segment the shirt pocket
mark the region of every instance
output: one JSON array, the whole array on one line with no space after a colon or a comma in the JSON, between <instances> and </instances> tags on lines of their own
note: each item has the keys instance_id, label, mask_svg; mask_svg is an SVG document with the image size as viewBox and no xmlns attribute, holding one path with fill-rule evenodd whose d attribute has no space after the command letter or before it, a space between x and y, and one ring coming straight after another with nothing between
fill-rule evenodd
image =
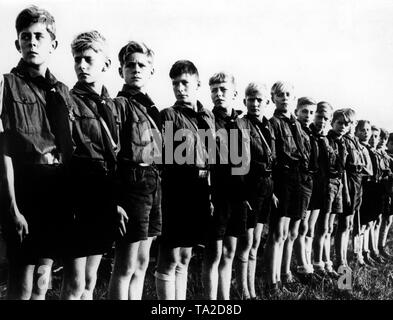
<instances>
[{"instance_id":1,"label":"shirt pocket","mask_svg":"<svg viewBox=\"0 0 393 320\"><path fill-rule=\"evenodd\" d=\"M42 128L43 123L44 113L43 107L39 104L35 95L29 91L25 90L17 93L12 92L12 98L14 106L13 112L15 123L15 127L17 131L30 134L40 132Z\"/></svg>"},{"instance_id":2,"label":"shirt pocket","mask_svg":"<svg viewBox=\"0 0 393 320\"><path fill-rule=\"evenodd\" d=\"M102 144L102 136L100 124L99 120L97 119L91 111L85 108L73 108L73 114L75 119L74 123L80 136L82 143L87 144L93 144L101 146Z\"/></svg>"},{"instance_id":3,"label":"shirt pocket","mask_svg":"<svg viewBox=\"0 0 393 320\"><path fill-rule=\"evenodd\" d=\"M132 143L137 146L145 146L152 142L152 134L150 125L148 120L140 120L136 121L133 121L131 124Z\"/></svg>"}]
</instances>

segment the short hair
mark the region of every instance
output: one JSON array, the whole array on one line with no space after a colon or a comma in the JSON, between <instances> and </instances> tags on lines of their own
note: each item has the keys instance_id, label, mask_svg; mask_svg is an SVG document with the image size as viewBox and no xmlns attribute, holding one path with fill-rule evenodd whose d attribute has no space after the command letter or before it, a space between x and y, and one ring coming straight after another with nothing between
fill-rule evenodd
<instances>
[{"instance_id":1,"label":"short hair","mask_svg":"<svg viewBox=\"0 0 393 320\"><path fill-rule=\"evenodd\" d=\"M346 116L349 120L349 122L353 122L352 123L356 121L356 113L354 109L350 108L344 108L344 112Z\"/></svg>"},{"instance_id":2,"label":"short hair","mask_svg":"<svg viewBox=\"0 0 393 320\"><path fill-rule=\"evenodd\" d=\"M327 102L323 101L319 102L318 102L317 106L316 113L328 112L332 112L333 111L333 107Z\"/></svg>"},{"instance_id":3,"label":"short hair","mask_svg":"<svg viewBox=\"0 0 393 320\"><path fill-rule=\"evenodd\" d=\"M278 91L282 91L287 88L294 90L294 85L288 82L278 81L274 83L271 89L271 94L272 100L274 103L274 99L273 97Z\"/></svg>"},{"instance_id":4,"label":"short hair","mask_svg":"<svg viewBox=\"0 0 393 320\"><path fill-rule=\"evenodd\" d=\"M389 142L393 141L393 133L392 131L389 135L388 139L388 143Z\"/></svg>"},{"instance_id":5,"label":"short hair","mask_svg":"<svg viewBox=\"0 0 393 320\"><path fill-rule=\"evenodd\" d=\"M56 31L55 20L53 16L46 10L37 6L33 5L26 8L19 13L16 19L15 26L18 37L22 30L26 28L35 23L41 23L45 24L48 32L51 36L52 40L56 40Z\"/></svg>"},{"instance_id":6,"label":"short hair","mask_svg":"<svg viewBox=\"0 0 393 320\"><path fill-rule=\"evenodd\" d=\"M389 135L389 133L386 129L382 128L380 128L380 139L387 139Z\"/></svg>"},{"instance_id":7,"label":"short hair","mask_svg":"<svg viewBox=\"0 0 393 320\"><path fill-rule=\"evenodd\" d=\"M264 83L252 82L250 83L249 83L245 89L245 96L256 95L254 94L260 93L264 95L268 96L269 94L267 87Z\"/></svg>"},{"instance_id":8,"label":"short hair","mask_svg":"<svg viewBox=\"0 0 393 320\"><path fill-rule=\"evenodd\" d=\"M214 85L212 84L217 84L225 82L231 82L235 88L236 86L235 79L233 75L229 73L225 72L219 72L210 77L209 82L209 86Z\"/></svg>"},{"instance_id":9,"label":"short hair","mask_svg":"<svg viewBox=\"0 0 393 320\"><path fill-rule=\"evenodd\" d=\"M380 128L375 125L371 125L371 129L372 131L376 131L380 132Z\"/></svg>"},{"instance_id":10,"label":"short hair","mask_svg":"<svg viewBox=\"0 0 393 320\"><path fill-rule=\"evenodd\" d=\"M129 56L135 53L139 53L144 54L148 57L148 61L152 64L154 59L154 51L147 46L144 42L133 41L129 41L127 44L120 49L118 56L119 61L121 66L123 66L125 62L128 57Z\"/></svg>"},{"instance_id":11,"label":"short hair","mask_svg":"<svg viewBox=\"0 0 393 320\"><path fill-rule=\"evenodd\" d=\"M371 125L370 121L368 120L359 120L355 128L355 131L357 131L361 128L362 128L367 124Z\"/></svg>"},{"instance_id":12,"label":"short hair","mask_svg":"<svg viewBox=\"0 0 393 320\"><path fill-rule=\"evenodd\" d=\"M338 120L338 119L342 117L346 123L352 122L351 121L351 120L348 116L346 110L347 109L341 108L343 109L338 109L335 111L334 112L332 118L332 123L333 123Z\"/></svg>"},{"instance_id":13,"label":"short hair","mask_svg":"<svg viewBox=\"0 0 393 320\"><path fill-rule=\"evenodd\" d=\"M74 39L71 44L72 53L79 53L89 49L91 49L98 53L98 52L102 52L109 59L109 51L108 47L107 42L104 36L95 30L91 30L93 31L84 32L77 35Z\"/></svg>"},{"instance_id":14,"label":"short hair","mask_svg":"<svg viewBox=\"0 0 393 320\"><path fill-rule=\"evenodd\" d=\"M173 79L185 73L187 73L191 75L195 75L199 80L199 73L197 68L191 61L187 60L179 60L174 63L169 72L169 76L172 80Z\"/></svg>"},{"instance_id":15,"label":"short hair","mask_svg":"<svg viewBox=\"0 0 393 320\"><path fill-rule=\"evenodd\" d=\"M298 99L296 109L297 110L304 106L309 105L317 105L316 101L309 97L302 97Z\"/></svg>"}]
</instances>

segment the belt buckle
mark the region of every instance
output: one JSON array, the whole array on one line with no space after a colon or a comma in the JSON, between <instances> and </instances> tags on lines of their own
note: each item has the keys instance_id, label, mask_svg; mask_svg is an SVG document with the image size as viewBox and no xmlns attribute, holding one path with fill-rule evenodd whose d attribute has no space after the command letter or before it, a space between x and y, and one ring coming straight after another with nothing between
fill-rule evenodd
<instances>
[{"instance_id":1,"label":"belt buckle","mask_svg":"<svg viewBox=\"0 0 393 320\"><path fill-rule=\"evenodd\" d=\"M207 178L208 176L208 170L200 169L198 173L198 177L201 178Z\"/></svg>"}]
</instances>

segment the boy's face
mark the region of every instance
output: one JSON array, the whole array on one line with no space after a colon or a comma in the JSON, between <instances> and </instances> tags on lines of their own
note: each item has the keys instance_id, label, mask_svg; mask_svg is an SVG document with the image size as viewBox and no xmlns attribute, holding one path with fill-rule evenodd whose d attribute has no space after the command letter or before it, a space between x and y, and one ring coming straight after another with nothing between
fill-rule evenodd
<instances>
[{"instance_id":1,"label":"boy's face","mask_svg":"<svg viewBox=\"0 0 393 320\"><path fill-rule=\"evenodd\" d=\"M173 91L175 95L177 101L189 104L194 104L197 100L197 95L200 84L198 77L196 75L192 75L188 73L184 73L172 79L172 83Z\"/></svg>"},{"instance_id":2,"label":"boy's face","mask_svg":"<svg viewBox=\"0 0 393 320\"><path fill-rule=\"evenodd\" d=\"M379 138L379 142L377 146L378 149L386 149L388 139L387 137L385 138L381 138L381 135Z\"/></svg>"},{"instance_id":3,"label":"boy's face","mask_svg":"<svg viewBox=\"0 0 393 320\"><path fill-rule=\"evenodd\" d=\"M332 130L340 137L347 133L349 129L350 123L346 121L345 120L343 116L339 116L331 125L332 125Z\"/></svg>"},{"instance_id":4,"label":"boy's face","mask_svg":"<svg viewBox=\"0 0 393 320\"><path fill-rule=\"evenodd\" d=\"M141 53L134 53L129 55L124 62L123 66L119 68L120 76L124 79L126 84L140 91L145 88L149 80L153 74L154 70L150 60L145 54Z\"/></svg>"},{"instance_id":5,"label":"boy's face","mask_svg":"<svg viewBox=\"0 0 393 320\"><path fill-rule=\"evenodd\" d=\"M393 153L393 140L388 140L387 145L387 150L389 153Z\"/></svg>"},{"instance_id":6,"label":"boy's face","mask_svg":"<svg viewBox=\"0 0 393 320\"><path fill-rule=\"evenodd\" d=\"M52 39L51 34L47 30L47 26L43 23L38 22L32 24L28 27L21 30L15 43L17 49L21 54L24 61L28 64L32 66L39 66L43 64L48 62L51 55L57 46L57 41Z\"/></svg>"},{"instance_id":7,"label":"boy's face","mask_svg":"<svg viewBox=\"0 0 393 320\"><path fill-rule=\"evenodd\" d=\"M293 91L292 88L285 88L284 86L284 88L277 90L276 91L273 95L273 99L276 106L276 110L284 112L290 111L295 100L295 96Z\"/></svg>"},{"instance_id":8,"label":"boy's face","mask_svg":"<svg viewBox=\"0 0 393 320\"><path fill-rule=\"evenodd\" d=\"M210 85L211 98L213 103L215 107L221 107L227 109L229 109L232 105L233 101L234 101L237 94L237 92L232 82L228 82L227 81L223 82Z\"/></svg>"},{"instance_id":9,"label":"boy's face","mask_svg":"<svg viewBox=\"0 0 393 320\"><path fill-rule=\"evenodd\" d=\"M379 138L380 134L380 131L376 130L371 130L371 135L369 139L369 144L372 148L376 148L379 142L380 136Z\"/></svg>"},{"instance_id":10,"label":"boy's face","mask_svg":"<svg viewBox=\"0 0 393 320\"><path fill-rule=\"evenodd\" d=\"M360 142L368 142L371 136L371 126L369 123L365 123L363 126L358 128L356 132L356 136L358 137Z\"/></svg>"},{"instance_id":11,"label":"boy's face","mask_svg":"<svg viewBox=\"0 0 393 320\"><path fill-rule=\"evenodd\" d=\"M104 72L108 69L110 62L105 56L103 52L97 52L92 49L88 49L82 52L73 52L74 60L74 67L77 77L78 81L89 84L93 84L101 79Z\"/></svg>"},{"instance_id":12,"label":"boy's face","mask_svg":"<svg viewBox=\"0 0 393 320\"><path fill-rule=\"evenodd\" d=\"M247 113L252 116L259 117L264 115L267 107L269 103L269 99L261 93L259 92L255 92L254 94L248 95L245 98L243 102L247 108Z\"/></svg>"},{"instance_id":13,"label":"boy's face","mask_svg":"<svg viewBox=\"0 0 393 320\"><path fill-rule=\"evenodd\" d=\"M308 127L311 123L312 119L313 121L315 111L316 109L316 105L315 105L309 104L311 105L306 105L299 107L301 108L296 109L296 113L297 119L302 125Z\"/></svg>"},{"instance_id":14,"label":"boy's face","mask_svg":"<svg viewBox=\"0 0 393 320\"><path fill-rule=\"evenodd\" d=\"M330 111L325 110L315 114L313 122L315 126L315 128L319 131L317 132L321 132L325 130L328 123L331 119L332 115Z\"/></svg>"}]
</instances>

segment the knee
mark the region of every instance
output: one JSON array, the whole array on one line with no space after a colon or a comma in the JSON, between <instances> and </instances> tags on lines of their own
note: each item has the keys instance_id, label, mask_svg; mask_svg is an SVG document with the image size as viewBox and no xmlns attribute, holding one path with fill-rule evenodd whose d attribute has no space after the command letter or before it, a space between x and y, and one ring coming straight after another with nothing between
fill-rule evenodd
<instances>
[{"instance_id":1,"label":"knee","mask_svg":"<svg viewBox=\"0 0 393 320\"><path fill-rule=\"evenodd\" d=\"M236 249L233 247L224 247L223 250L223 258L227 260L233 260L233 259L235 255ZM247 252L249 252L249 247L246 248L248 248ZM248 256L247 254L247 258L248 260Z\"/></svg>"},{"instance_id":2,"label":"knee","mask_svg":"<svg viewBox=\"0 0 393 320\"><path fill-rule=\"evenodd\" d=\"M288 234L287 239L288 237L288 240L292 242L295 241L299 234L298 230L291 230Z\"/></svg>"},{"instance_id":3,"label":"knee","mask_svg":"<svg viewBox=\"0 0 393 320\"><path fill-rule=\"evenodd\" d=\"M146 272L145 271L147 270L149 263L149 256L148 254L146 255L140 255L138 258L138 265L137 267L138 271Z\"/></svg>"},{"instance_id":4,"label":"knee","mask_svg":"<svg viewBox=\"0 0 393 320\"><path fill-rule=\"evenodd\" d=\"M258 247L255 247L253 246L250 251L249 254L249 260L254 261L256 261L257 257Z\"/></svg>"},{"instance_id":5,"label":"knee","mask_svg":"<svg viewBox=\"0 0 393 320\"><path fill-rule=\"evenodd\" d=\"M85 288L85 279L82 277L73 276L75 277L67 277L64 279L65 283L65 289L67 293L67 296L75 296L80 297L82 294Z\"/></svg>"},{"instance_id":6,"label":"knee","mask_svg":"<svg viewBox=\"0 0 393 320\"><path fill-rule=\"evenodd\" d=\"M180 259L177 264L177 265L188 266L192 256L191 250L190 252L184 252L180 255Z\"/></svg>"},{"instance_id":7,"label":"knee","mask_svg":"<svg viewBox=\"0 0 393 320\"><path fill-rule=\"evenodd\" d=\"M97 279L97 273L93 271L88 272L86 273L85 288L85 289L89 290L94 289Z\"/></svg>"}]
</instances>

